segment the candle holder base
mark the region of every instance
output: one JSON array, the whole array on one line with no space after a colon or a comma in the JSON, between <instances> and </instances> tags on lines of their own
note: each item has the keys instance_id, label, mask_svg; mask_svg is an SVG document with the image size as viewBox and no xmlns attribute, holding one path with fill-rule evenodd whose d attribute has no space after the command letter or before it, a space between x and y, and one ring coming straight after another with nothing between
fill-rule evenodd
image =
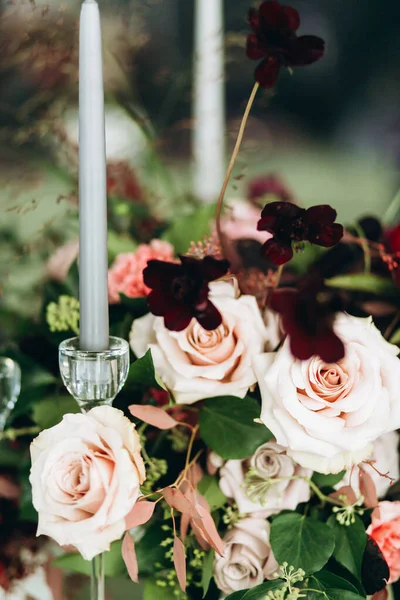
<instances>
[{"instance_id":1,"label":"candle holder base","mask_svg":"<svg viewBox=\"0 0 400 600\"><path fill-rule=\"evenodd\" d=\"M102 352L83 351L79 347L79 338L75 337L62 342L59 347L59 358L60 372L64 383L67 389L77 402L82 412L87 412L98 405L111 405L115 397L122 388L126 380L129 368L129 345L127 341L116 337L110 337L109 348Z\"/></svg>"}]
</instances>

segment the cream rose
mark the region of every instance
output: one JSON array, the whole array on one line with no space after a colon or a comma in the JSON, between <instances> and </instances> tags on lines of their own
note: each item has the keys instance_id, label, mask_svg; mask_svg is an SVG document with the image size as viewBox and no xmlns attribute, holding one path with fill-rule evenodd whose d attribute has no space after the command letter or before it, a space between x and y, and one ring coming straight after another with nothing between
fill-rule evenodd
<instances>
[{"instance_id":1,"label":"cream rose","mask_svg":"<svg viewBox=\"0 0 400 600\"><path fill-rule=\"evenodd\" d=\"M303 479L289 479L293 477L311 477L312 471L299 466L286 453L283 447L274 442L268 442L259 447L251 458L244 460L228 460L221 469L219 484L222 492L229 498L235 499L240 514L250 514L265 517L285 509L294 510L299 503L308 501L310 497L309 483Z\"/></svg>"},{"instance_id":2,"label":"cream rose","mask_svg":"<svg viewBox=\"0 0 400 600\"><path fill-rule=\"evenodd\" d=\"M393 431L379 437L373 444L373 451L369 459L372 464L364 463L362 466L363 470L371 477L375 485L377 495L380 499L385 496L390 486L390 480L396 481L400 478L399 465L399 455L398 451L399 441L399 434ZM359 469L357 465L346 472L343 479L335 486L336 490L345 485L350 485L358 497L360 495L359 482Z\"/></svg>"},{"instance_id":3,"label":"cream rose","mask_svg":"<svg viewBox=\"0 0 400 600\"><path fill-rule=\"evenodd\" d=\"M291 355L288 340L277 353L265 354L256 358L254 363L262 397L262 408L261 419L274 435L278 443L287 449L287 454L302 466L324 473L336 473L368 458L373 450L372 444L379 436L400 427L400 404L397 399L400 386L400 365L397 347L388 343L374 325L371 318L363 319L341 314L335 319L335 331L344 342L346 353L344 359L334 364L326 364L317 356L305 361L298 361Z\"/></svg>"},{"instance_id":4,"label":"cream rose","mask_svg":"<svg viewBox=\"0 0 400 600\"><path fill-rule=\"evenodd\" d=\"M140 451L140 440L133 424L118 410L105 406L94 408L86 414L67 414L59 424L43 432L31 443L31 454L32 466L30 476L33 504L38 513L39 518L37 535L43 534L51 537L62 546L71 545L77 548L84 558L88 560L109 548L112 541L120 538L125 530L125 518L133 507L140 494L140 485L145 479L145 470Z\"/></svg>"},{"instance_id":5,"label":"cream rose","mask_svg":"<svg viewBox=\"0 0 400 600\"><path fill-rule=\"evenodd\" d=\"M264 519L254 518L247 518L240 521L224 538L224 552L223 556L216 555L214 566L214 576L217 587L226 594L254 587L260 584L267 578L271 577L279 568L271 549L269 540L270 528L269 522Z\"/></svg>"},{"instance_id":6,"label":"cream rose","mask_svg":"<svg viewBox=\"0 0 400 600\"><path fill-rule=\"evenodd\" d=\"M254 297L245 295L237 298L233 286L225 282L210 283L212 303L219 309L224 321L215 331L205 331L194 318L187 328L179 332L169 330L165 327L163 318L150 314L134 321L130 336L130 344L136 355L141 358L150 347L157 374L173 392L176 402L182 404L190 404L205 398L226 395L244 397L250 387L257 382L252 364L254 357L261 353L268 341L266 328Z\"/></svg>"}]
</instances>

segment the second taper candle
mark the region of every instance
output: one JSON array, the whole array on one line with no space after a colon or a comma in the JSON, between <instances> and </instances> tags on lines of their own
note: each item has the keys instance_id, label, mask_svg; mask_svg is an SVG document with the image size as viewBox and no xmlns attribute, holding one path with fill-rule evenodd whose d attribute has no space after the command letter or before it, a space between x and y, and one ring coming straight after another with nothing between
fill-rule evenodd
<instances>
[{"instance_id":1,"label":"second taper candle","mask_svg":"<svg viewBox=\"0 0 400 600\"><path fill-rule=\"evenodd\" d=\"M101 31L99 9L96 0L85 0L82 5L80 23L79 74L79 225L80 229L79 244L80 346L83 351L105 351L109 344L108 292L107 211L105 127L104 114L104 100Z\"/></svg>"}]
</instances>

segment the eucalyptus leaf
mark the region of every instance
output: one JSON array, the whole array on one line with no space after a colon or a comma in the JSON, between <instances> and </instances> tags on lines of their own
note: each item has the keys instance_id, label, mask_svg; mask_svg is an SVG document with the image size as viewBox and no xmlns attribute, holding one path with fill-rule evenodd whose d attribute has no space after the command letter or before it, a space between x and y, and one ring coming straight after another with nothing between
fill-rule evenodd
<instances>
[{"instance_id":1,"label":"eucalyptus leaf","mask_svg":"<svg viewBox=\"0 0 400 600\"><path fill-rule=\"evenodd\" d=\"M243 599L245 595L248 590L240 590L242 591L235 592L232 594L226 597L225 600L243 600Z\"/></svg>"},{"instance_id":2,"label":"eucalyptus leaf","mask_svg":"<svg viewBox=\"0 0 400 600\"><path fill-rule=\"evenodd\" d=\"M278 563L282 565L285 561L296 569L302 568L308 575L318 571L326 564L333 552L335 543L333 530L323 523L295 512L291 512L277 516L272 522L270 538L272 550Z\"/></svg>"},{"instance_id":3,"label":"eucalyptus leaf","mask_svg":"<svg viewBox=\"0 0 400 600\"><path fill-rule=\"evenodd\" d=\"M203 591L203 599L206 595L213 575L213 569L215 552L211 549L206 555L203 562L202 571L202 576L201 583Z\"/></svg>"},{"instance_id":4,"label":"eucalyptus leaf","mask_svg":"<svg viewBox=\"0 0 400 600\"><path fill-rule=\"evenodd\" d=\"M361 578L361 568L364 551L366 544L367 538L364 525L360 518L355 515L355 523L348 526L341 525L337 520L334 514L328 520L327 525L333 529L335 540L335 548L333 553L333 557L356 577L359 579Z\"/></svg>"},{"instance_id":5,"label":"eucalyptus leaf","mask_svg":"<svg viewBox=\"0 0 400 600\"><path fill-rule=\"evenodd\" d=\"M255 423L254 420L260 417L260 408L258 402L249 396L242 399L232 396L225 396L207 399L200 410L199 421L201 437L208 446L224 459L243 459L253 454L259 446L273 438L271 433L263 424Z\"/></svg>"}]
</instances>

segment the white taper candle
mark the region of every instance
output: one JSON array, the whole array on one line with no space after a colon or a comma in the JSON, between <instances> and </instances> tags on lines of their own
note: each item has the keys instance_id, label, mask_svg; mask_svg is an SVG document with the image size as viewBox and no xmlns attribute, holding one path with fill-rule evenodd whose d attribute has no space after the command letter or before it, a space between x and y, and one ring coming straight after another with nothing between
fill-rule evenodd
<instances>
[{"instance_id":1,"label":"white taper candle","mask_svg":"<svg viewBox=\"0 0 400 600\"><path fill-rule=\"evenodd\" d=\"M79 215L80 235L79 264L80 326L80 346L82 350L103 351L109 347L108 300L107 209L105 134L101 31L99 10L96 0L85 0L82 5L80 25L79 72Z\"/></svg>"},{"instance_id":2,"label":"white taper candle","mask_svg":"<svg viewBox=\"0 0 400 600\"><path fill-rule=\"evenodd\" d=\"M224 51L223 0L196 0L195 23L194 92L193 129L193 185L195 197L204 202L212 202L217 200L223 182L225 171L225 140Z\"/></svg>"}]
</instances>

